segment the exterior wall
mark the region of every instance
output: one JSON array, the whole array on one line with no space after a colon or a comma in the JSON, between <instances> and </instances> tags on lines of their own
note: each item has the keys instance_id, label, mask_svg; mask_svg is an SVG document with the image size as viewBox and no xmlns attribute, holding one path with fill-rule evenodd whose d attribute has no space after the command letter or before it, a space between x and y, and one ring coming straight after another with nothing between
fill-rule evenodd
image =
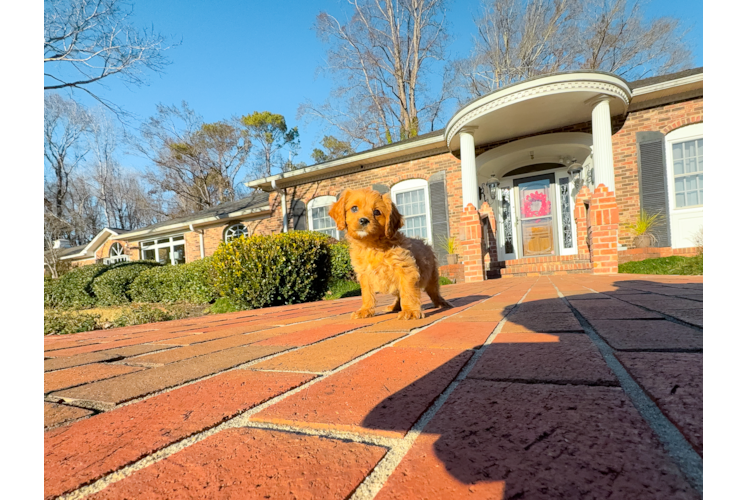
<instances>
[{"instance_id":1,"label":"exterior wall","mask_svg":"<svg viewBox=\"0 0 748 500\"><path fill-rule=\"evenodd\" d=\"M109 252L112 245L117 242L121 244L125 248L125 252L129 255L131 260L137 260L139 257L139 249L136 243L124 241L125 240L112 239L111 237L95 251L96 261L98 261L109 256Z\"/></svg>"},{"instance_id":2,"label":"exterior wall","mask_svg":"<svg viewBox=\"0 0 748 500\"><path fill-rule=\"evenodd\" d=\"M693 257L699 255L702 251L702 249L695 247L682 248L660 247L649 247L647 248L632 248L618 252L618 256L619 264L635 261L639 261L656 258L676 256L689 257Z\"/></svg>"},{"instance_id":3,"label":"exterior wall","mask_svg":"<svg viewBox=\"0 0 748 500\"><path fill-rule=\"evenodd\" d=\"M443 153L437 155L395 164L315 182L287 188L286 201L290 212L291 200L303 200L306 206L314 198L327 195L336 196L344 189L370 188L375 184L382 184L391 189L395 184L408 179L428 179L431 175L445 170L450 235L458 235L460 230L460 219L462 215L461 165L459 160L450 153ZM273 215L259 224L257 230L266 234L278 232L282 229L282 213L280 205L280 194L270 193L270 204ZM206 255L209 250L206 244Z\"/></svg>"},{"instance_id":4,"label":"exterior wall","mask_svg":"<svg viewBox=\"0 0 748 500\"><path fill-rule=\"evenodd\" d=\"M613 151L615 170L615 191L622 228L619 234L619 244L630 246L633 241L633 236L624 229L626 224L634 222L640 213L638 166L636 136L636 132L649 131L655 131L666 134L678 128L695 123L703 122L703 97L692 100L631 112L620 129L613 136Z\"/></svg>"},{"instance_id":5,"label":"exterior wall","mask_svg":"<svg viewBox=\"0 0 748 500\"><path fill-rule=\"evenodd\" d=\"M237 220L233 220L209 226L202 226L194 232L188 231L184 233L185 241L185 256L186 262L191 262L200 259L200 243L199 232L203 232L204 248L205 256L211 256L217 249L224 237L224 232L227 227L241 222L247 227L250 236L256 234L270 234L279 232L282 227L282 217L278 214L277 221L275 217L270 219L266 218L260 219L256 218L252 219ZM280 214L280 206L278 212Z\"/></svg>"}]
</instances>

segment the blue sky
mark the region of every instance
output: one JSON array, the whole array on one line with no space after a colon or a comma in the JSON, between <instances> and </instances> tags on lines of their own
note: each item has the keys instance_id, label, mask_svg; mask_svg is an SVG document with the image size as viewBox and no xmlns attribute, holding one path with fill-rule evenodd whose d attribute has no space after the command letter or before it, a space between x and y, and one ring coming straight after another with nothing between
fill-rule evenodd
<instances>
[{"instance_id":1,"label":"blue sky","mask_svg":"<svg viewBox=\"0 0 748 500\"><path fill-rule=\"evenodd\" d=\"M209 122L263 110L284 114L289 125L299 125L302 151L297 160L311 163L310 154L325 134L319 124L300 121L296 119L298 105L307 99L321 103L328 95L333 83L316 71L324 62L325 47L317 38L312 27L316 15L323 10L337 16L344 11L347 1L231 1L211 2L188 0L135 0L133 23L137 26L153 26L156 31L182 40L182 44L166 52L172 61L163 74L151 74L148 86L128 88L115 81L107 80L107 88L96 88L98 93L135 115L134 123L155 113L156 103L177 104L184 100ZM703 66L702 42L703 36L702 2L692 0L658 0L649 4L645 11L650 15L679 17L692 28L689 37L694 55L693 67ZM473 18L479 9L479 0L452 0L449 10L450 56L458 57L469 54L474 28ZM123 164L143 168L145 161L128 156L122 159ZM83 104L95 105L91 99L78 95Z\"/></svg>"}]
</instances>

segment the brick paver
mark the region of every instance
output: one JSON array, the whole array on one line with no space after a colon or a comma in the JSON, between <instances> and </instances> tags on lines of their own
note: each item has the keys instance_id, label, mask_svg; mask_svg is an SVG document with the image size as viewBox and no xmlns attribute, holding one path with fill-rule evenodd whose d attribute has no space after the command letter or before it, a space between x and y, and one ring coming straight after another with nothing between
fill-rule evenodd
<instances>
[{"instance_id":1,"label":"brick paver","mask_svg":"<svg viewBox=\"0 0 748 500\"><path fill-rule=\"evenodd\" d=\"M693 468L682 470L630 400L594 342L605 342L660 412L684 437L679 454L690 453L697 459L703 451L702 404L703 285L701 276L568 275L504 279L443 287L443 294L455 308L435 310L424 293L424 320L400 321L385 311L392 297L377 296L377 317L353 321L349 314L360 307L360 298L286 306L45 338L45 433L45 498L67 493L98 498L347 498L356 492L357 498L478 498L699 498ZM422 417L425 429L413 443L406 435ZM576 315L583 317L599 337L589 337ZM156 452L160 459L139 463ZM404 458L389 462L390 452Z\"/></svg>"}]
</instances>

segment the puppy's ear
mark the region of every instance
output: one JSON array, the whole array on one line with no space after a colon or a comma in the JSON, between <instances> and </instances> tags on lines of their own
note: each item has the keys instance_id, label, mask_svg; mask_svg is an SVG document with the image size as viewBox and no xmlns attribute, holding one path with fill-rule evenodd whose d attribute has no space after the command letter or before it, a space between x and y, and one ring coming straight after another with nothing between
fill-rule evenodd
<instances>
[{"instance_id":1,"label":"puppy's ear","mask_svg":"<svg viewBox=\"0 0 748 500\"><path fill-rule=\"evenodd\" d=\"M345 212L345 206L347 198L350 193L350 189L345 189L340 195L339 199L332 205L330 210L328 214L336 223L337 229L341 231L346 229Z\"/></svg>"},{"instance_id":2,"label":"puppy's ear","mask_svg":"<svg viewBox=\"0 0 748 500\"><path fill-rule=\"evenodd\" d=\"M385 203L385 237L392 238L403 225L402 217L391 199L389 193L383 195L383 200Z\"/></svg>"}]
</instances>

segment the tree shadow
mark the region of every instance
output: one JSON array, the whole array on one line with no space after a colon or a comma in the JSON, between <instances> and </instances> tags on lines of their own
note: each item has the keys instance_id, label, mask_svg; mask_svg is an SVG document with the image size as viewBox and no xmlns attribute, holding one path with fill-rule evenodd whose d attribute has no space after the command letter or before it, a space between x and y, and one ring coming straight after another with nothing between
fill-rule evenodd
<instances>
[{"instance_id":1,"label":"tree shadow","mask_svg":"<svg viewBox=\"0 0 748 500\"><path fill-rule=\"evenodd\" d=\"M453 331L446 332L454 339L435 338L427 328L410 337L404 348L420 348L418 356L427 356L429 350L449 348L458 349L450 360L381 401L365 418L362 426L376 430L407 432L480 350L480 357L429 422L384 487L392 497L414 495L423 498L459 498L470 495L479 498L598 498L612 495L624 498L699 498L664 451L651 430L620 388L618 381L563 299L548 296L527 299L520 305L502 306L498 295L484 302L496 301L496 313L497 319L511 312L505 326L490 345L482 346L491 331L481 337L473 334L469 322L456 322ZM653 300L660 296L642 288L666 286L666 290L691 295L698 292L699 283L675 283L644 280L616 280L609 296L581 290L567 298L572 305L585 302L592 316L624 316L631 304L616 300L615 293L636 295L653 294ZM449 301L468 304L486 297L479 295ZM622 314L615 313L617 306L625 310ZM628 321L625 317L608 321Z\"/></svg>"}]
</instances>

